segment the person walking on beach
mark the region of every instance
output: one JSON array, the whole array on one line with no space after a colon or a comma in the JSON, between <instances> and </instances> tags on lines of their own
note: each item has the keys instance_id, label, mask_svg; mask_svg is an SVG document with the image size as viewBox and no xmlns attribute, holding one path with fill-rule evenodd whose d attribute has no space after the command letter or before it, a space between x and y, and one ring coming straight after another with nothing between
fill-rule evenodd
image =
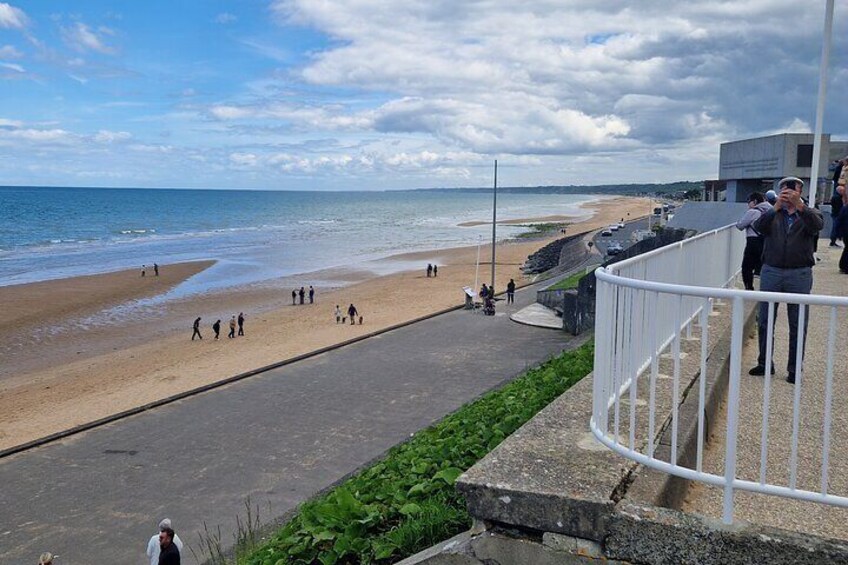
<instances>
[{"instance_id":1,"label":"person walking on beach","mask_svg":"<svg viewBox=\"0 0 848 565\"><path fill-rule=\"evenodd\" d=\"M432 274L433 268L432 264L430 264L428 263L426 271L426 274L427 278L430 278Z\"/></svg>"},{"instance_id":2,"label":"person walking on beach","mask_svg":"<svg viewBox=\"0 0 848 565\"><path fill-rule=\"evenodd\" d=\"M314 296L315 292L313 287L314 286L310 285L309 292L309 300L310 304L314 304Z\"/></svg>"},{"instance_id":3,"label":"person walking on beach","mask_svg":"<svg viewBox=\"0 0 848 565\"><path fill-rule=\"evenodd\" d=\"M165 527L160 532L159 537L160 553L158 565L180 565L180 551L174 540L176 536L174 530L169 527Z\"/></svg>"},{"instance_id":4,"label":"person walking on beach","mask_svg":"<svg viewBox=\"0 0 848 565\"><path fill-rule=\"evenodd\" d=\"M236 317L232 315L232 317L229 324L230 332L229 330L228 338L235 338L236 321Z\"/></svg>"},{"instance_id":5,"label":"person walking on beach","mask_svg":"<svg viewBox=\"0 0 848 565\"><path fill-rule=\"evenodd\" d=\"M507 286L507 303L510 304L514 303L514 294L516 286L514 281L515 280L511 278Z\"/></svg>"},{"instance_id":6,"label":"person walking on beach","mask_svg":"<svg viewBox=\"0 0 848 565\"><path fill-rule=\"evenodd\" d=\"M159 267L157 263L154 263L154 274L157 278L159 275Z\"/></svg>"},{"instance_id":7,"label":"person walking on beach","mask_svg":"<svg viewBox=\"0 0 848 565\"><path fill-rule=\"evenodd\" d=\"M238 336L244 336L243 326L245 318L243 313L241 312L240 312L237 319L238 327Z\"/></svg>"},{"instance_id":8,"label":"person walking on beach","mask_svg":"<svg viewBox=\"0 0 848 565\"><path fill-rule=\"evenodd\" d=\"M150 561L150 565L157 565L159 561L161 549L159 535L167 528L171 528L171 523L170 519L166 518L159 523L159 531L150 538L148 545L146 554ZM178 535L174 534L173 541L179 551L183 549L183 543Z\"/></svg>"},{"instance_id":9,"label":"person walking on beach","mask_svg":"<svg viewBox=\"0 0 848 565\"><path fill-rule=\"evenodd\" d=\"M354 325L355 323L355 319L358 313L358 312L354 305L351 303L347 311L350 321L350 325Z\"/></svg>"},{"instance_id":10,"label":"person walking on beach","mask_svg":"<svg viewBox=\"0 0 848 565\"><path fill-rule=\"evenodd\" d=\"M342 318L342 312L339 305L336 305L335 310L335 315L336 323L338 324L341 322Z\"/></svg>"},{"instance_id":11,"label":"person walking on beach","mask_svg":"<svg viewBox=\"0 0 848 565\"><path fill-rule=\"evenodd\" d=\"M199 329L201 320L201 317L197 317L193 324L193 328L192 341L197 337L202 340L202 336Z\"/></svg>"},{"instance_id":12,"label":"person walking on beach","mask_svg":"<svg viewBox=\"0 0 848 565\"><path fill-rule=\"evenodd\" d=\"M213 331L215 335L214 338L216 340L220 339L219 338L221 324L221 320L219 318L212 326Z\"/></svg>"},{"instance_id":13,"label":"person walking on beach","mask_svg":"<svg viewBox=\"0 0 848 565\"><path fill-rule=\"evenodd\" d=\"M301 305L305 304L304 303L305 291L304 287L301 287L299 291L299 300Z\"/></svg>"},{"instance_id":14,"label":"person walking on beach","mask_svg":"<svg viewBox=\"0 0 848 565\"><path fill-rule=\"evenodd\" d=\"M292 290L292 305L296 305L297 292L296 290Z\"/></svg>"},{"instance_id":15,"label":"person walking on beach","mask_svg":"<svg viewBox=\"0 0 848 565\"><path fill-rule=\"evenodd\" d=\"M753 228L764 236L763 262L760 284L760 291L810 294L813 282L812 268L816 263L814 255L814 245L823 226L823 220L820 212L811 206L807 206L801 197L804 182L795 177L786 177L779 182L780 193L773 208L764 213L753 224ZM803 342L801 359L796 359L798 332L799 304L787 304L789 331L789 346L786 381L794 385L798 367L803 365ZM774 371L774 366L766 368L766 356L768 329L768 302L760 302L758 317L758 340L759 349L758 364L749 371L750 375L763 376L766 370ZM807 334L806 329L809 319L805 305L805 315L804 342ZM779 303L774 304L774 315L776 319Z\"/></svg>"},{"instance_id":16,"label":"person walking on beach","mask_svg":"<svg viewBox=\"0 0 848 565\"><path fill-rule=\"evenodd\" d=\"M141 277L145 277L146 275L146 265L143 265L142 268L141 273Z\"/></svg>"},{"instance_id":17,"label":"person walking on beach","mask_svg":"<svg viewBox=\"0 0 848 565\"><path fill-rule=\"evenodd\" d=\"M437 277L438 275L438 269L437 265L434 264L433 267L433 273L434 277Z\"/></svg>"}]
</instances>

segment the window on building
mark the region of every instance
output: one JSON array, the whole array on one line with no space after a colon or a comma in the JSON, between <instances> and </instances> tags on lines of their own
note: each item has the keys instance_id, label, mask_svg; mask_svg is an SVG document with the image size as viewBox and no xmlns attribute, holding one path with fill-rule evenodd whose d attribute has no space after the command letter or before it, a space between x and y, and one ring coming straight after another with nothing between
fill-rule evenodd
<instances>
[{"instance_id":1,"label":"window on building","mask_svg":"<svg viewBox=\"0 0 848 565\"><path fill-rule=\"evenodd\" d=\"M796 167L812 167L813 144L799 144L797 147Z\"/></svg>"}]
</instances>

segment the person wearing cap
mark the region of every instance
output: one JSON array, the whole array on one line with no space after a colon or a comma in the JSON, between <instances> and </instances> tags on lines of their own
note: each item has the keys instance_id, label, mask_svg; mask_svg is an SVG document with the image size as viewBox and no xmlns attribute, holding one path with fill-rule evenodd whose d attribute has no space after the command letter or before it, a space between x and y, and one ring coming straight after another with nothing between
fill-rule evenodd
<instances>
[{"instance_id":1,"label":"person wearing cap","mask_svg":"<svg viewBox=\"0 0 848 565\"><path fill-rule=\"evenodd\" d=\"M150 565L158 565L161 551L160 542L160 536L161 532L172 527L170 519L166 518L159 523L159 532L152 536L149 541L146 554L150 561L149 560ZM174 534L172 541L180 552L183 548L183 543L178 535Z\"/></svg>"},{"instance_id":2,"label":"person wearing cap","mask_svg":"<svg viewBox=\"0 0 848 565\"><path fill-rule=\"evenodd\" d=\"M775 203L777 199L777 193L773 190L768 190L765 194L765 198L767 202L773 206Z\"/></svg>"},{"instance_id":3,"label":"person wearing cap","mask_svg":"<svg viewBox=\"0 0 848 565\"><path fill-rule=\"evenodd\" d=\"M823 219L819 211L805 203L801 196L804 184L798 177L787 177L778 182L780 192L772 210L765 212L754 222L753 228L764 236L760 287L761 291L810 294L813 281L812 268L815 264L814 247L823 226ZM795 384L797 362L796 358L799 308L798 304L787 304L789 331L789 346L786 381ZM768 332L768 302L761 302L759 306L758 323L759 353L757 366L748 371L750 375L764 375L766 370L766 344ZM804 339L809 318L805 315ZM774 313L776 319L778 306L775 302ZM773 362L770 371L774 373Z\"/></svg>"},{"instance_id":4,"label":"person wearing cap","mask_svg":"<svg viewBox=\"0 0 848 565\"><path fill-rule=\"evenodd\" d=\"M748 211L737 221L736 226L740 231L745 231L746 239L746 246L744 251L741 269L743 281L746 290L754 290L753 279L755 274L759 275L762 263L763 237L751 226L761 215L772 208L771 204L767 203L762 193L753 191L748 198Z\"/></svg>"}]
</instances>

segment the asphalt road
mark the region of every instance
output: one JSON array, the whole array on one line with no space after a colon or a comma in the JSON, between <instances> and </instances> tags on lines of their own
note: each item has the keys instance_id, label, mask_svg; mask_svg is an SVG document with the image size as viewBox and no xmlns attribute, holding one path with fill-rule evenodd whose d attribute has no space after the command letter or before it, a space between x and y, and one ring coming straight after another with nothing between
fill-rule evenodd
<instances>
[{"instance_id":1,"label":"asphalt road","mask_svg":"<svg viewBox=\"0 0 848 565\"><path fill-rule=\"evenodd\" d=\"M634 233L639 230L648 230L648 222L647 218L630 221L625 217L625 227L621 228L616 231L613 231L612 236L600 236L600 229L593 238L594 245L606 258L608 246L615 242L621 244L622 248L625 249L636 242ZM652 224L656 223L658 219L652 217Z\"/></svg>"},{"instance_id":2,"label":"asphalt road","mask_svg":"<svg viewBox=\"0 0 848 565\"><path fill-rule=\"evenodd\" d=\"M204 522L213 530L219 525L228 544L247 496L259 507L263 519L281 515L320 490L341 479L405 438L501 383L572 345L573 338L561 331L524 326L509 321L508 314L536 300L534 287L518 290L513 307L498 301L498 313L493 318L465 311L452 312L369 339L0 460L0 564L34 563L43 550L60 554L62 565L105 563L143 563L146 544L161 518L169 517L183 540L196 548ZM190 551L184 550L184 562L195 562Z\"/></svg>"}]
</instances>

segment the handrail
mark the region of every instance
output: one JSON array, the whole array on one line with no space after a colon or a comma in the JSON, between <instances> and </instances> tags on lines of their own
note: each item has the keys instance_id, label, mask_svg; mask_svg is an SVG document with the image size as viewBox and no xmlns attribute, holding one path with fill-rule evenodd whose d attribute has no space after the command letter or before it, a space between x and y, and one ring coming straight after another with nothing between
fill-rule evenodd
<instances>
[{"instance_id":1,"label":"handrail","mask_svg":"<svg viewBox=\"0 0 848 565\"><path fill-rule=\"evenodd\" d=\"M657 470L724 489L723 521L732 523L734 491L743 490L848 507L848 496L829 492L829 477L836 321L840 312L848 311L848 297L809 295L753 291L731 288L738 274L746 238L732 226L727 226L597 269L595 347L592 432L603 445L634 461ZM803 359L808 320L822 310L830 318L827 339L811 340L807 347L826 348L826 369L811 375L808 385L803 363L796 363L796 383L793 393L788 485L769 482L769 435L779 423L769 421L772 375L764 375L762 402L740 414L740 397L750 398L749 380L742 395L742 351L745 328L745 313L754 301L762 321L760 331L765 331L765 367L773 366L775 332L776 304L790 304L798 314L798 334L794 358ZM704 470L705 402L705 378L700 378L696 388L698 397L698 431L695 462L688 464L678 457L679 430L678 413L682 392L691 386L689 381L682 382L681 355L684 340L700 342L700 375L706 375L712 314L721 300L731 305L729 377L724 468L721 474ZM825 391L820 478L820 489L799 488L799 437L802 386L814 386L823 379ZM737 469L737 444L740 418L750 419L753 409L761 410L758 470ZM664 461L657 456L658 433L667 428L671 430L670 453ZM660 363L668 363L669 379L660 379ZM638 400L645 400L646 408L638 408ZM743 444L753 441L750 432ZM699 350L691 343L687 349Z\"/></svg>"}]
</instances>

